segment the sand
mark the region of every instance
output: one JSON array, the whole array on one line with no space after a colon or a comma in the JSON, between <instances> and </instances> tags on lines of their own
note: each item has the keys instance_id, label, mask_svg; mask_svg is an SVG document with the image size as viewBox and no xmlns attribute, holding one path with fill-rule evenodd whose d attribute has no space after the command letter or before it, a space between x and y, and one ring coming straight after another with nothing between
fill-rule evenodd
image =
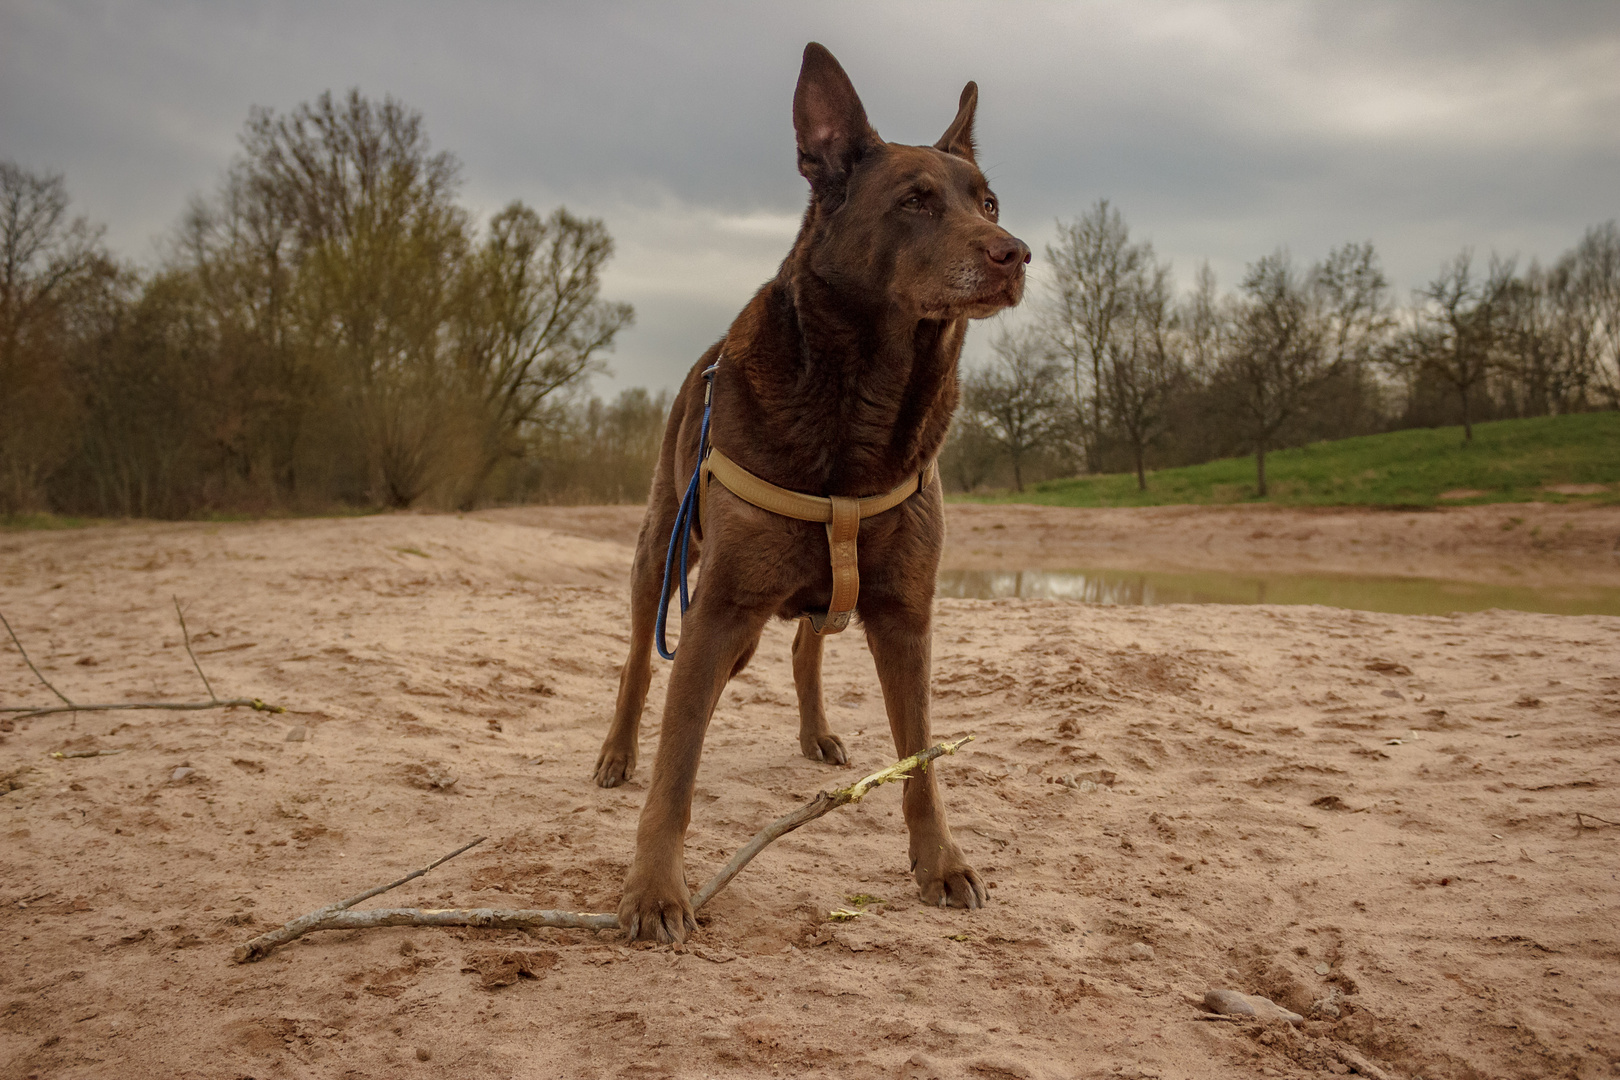
<instances>
[{"instance_id":1,"label":"sand","mask_svg":"<svg viewBox=\"0 0 1620 1080\"><path fill-rule=\"evenodd\" d=\"M615 933L392 929L313 935L252 966L233 964L232 947L268 927L424 863L482 833L489 841L386 898L402 905L614 907L647 777L607 792L589 782L625 646L625 582L636 515L611 509L206 525L133 524L62 533L0 533L0 606L51 681L81 702L204 696L182 648L169 597L181 597L202 664L221 696L260 696L290 709L86 714L15 721L0 736L0 1077L1208 1077L1362 1072L1403 1077L1607 1077L1620 1069L1620 830L1576 813L1620 821L1620 619L1489 612L1452 617L1384 616L1308 606L1105 608L1053 601L939 601L935 653L935 733L979 738L939 767L957 836L994 889L983 912L923 909L910 882L894 787L776 843L707 909L688 948L624 946ZM844 771L798 757L786 625L777 625L723 699L710 731L688 843L689 874L700 881L765 821L893 756L870 658L856 631L830 640L827 669L830 715L856 760ZM1309 528L1347 548L1387 530L1383 566L1508 566L1501 536L1603 533L1597 510L1488 507L1334 524L1340 516L1240 512L1209 549L1285 552ZM992 531L1037 549L1079 532L1061 510L955 507L951 558L990 558ZM1090 542L1135 558L1166 550L1195 563L1186 539L1213 519L1166 510L1115 512ZM1206 1022L1197 1004L1211 987L1267 996L1305 1022ZM13 650L0 650L0 704L49 701ZM1572 547L1534 556L1559 581L1610 570ZM1457 520L1474 521L1475 547L1431 551ZM51 752L118 748L118 755L56 759ZM655 721L668 674L661 664L651 694Z\"/></svg>"}]
</instances>

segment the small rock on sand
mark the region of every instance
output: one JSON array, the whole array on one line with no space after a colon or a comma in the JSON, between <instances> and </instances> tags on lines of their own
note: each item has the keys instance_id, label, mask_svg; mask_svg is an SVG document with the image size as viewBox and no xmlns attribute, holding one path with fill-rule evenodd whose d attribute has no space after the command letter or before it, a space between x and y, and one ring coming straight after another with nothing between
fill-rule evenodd
<instances>
[{"instance_id":1,"label":"small rock on sand","mask_svg":"<svg viewBox=\"0 0 1620 1080\"><path fill-rule=\"evenodd\" d=\"M1151 946L1141 942L1137 942L1129 946L1127 953L1130 960L1137 961L1148 961L1155 959L1155 953Z\"/></svg>"},{"instance_id":2,"label":"small rock on sand","mask_svg":"<svg viewBox=\"0 0 1620 1080\"><path fill-rule=\"evenodd\" d=\"M306 727L300 726L290 729L287 733L284 741L289 742L301 742L305 741L307 734Z\"/></svg>"},{"instance_id":3,"label":"small rock on sand","mask_svg":"<svg viewBox=\"0 0 1620 1080\"><path fill-rule=\"evenodd\" d=\"M1303 1022L1303 1017L1279 1006L1267 998L1256 995L1246 995L1227 989L1213 989L1205 993L1203 1001L1205 1008L1212 1012L1225 1015L1253 1016L1261 1020L1282 1019L1296 1026Z\"/></svg>"},{"instance_id":4,"label":"small rock on sand","mask_svg":"<svg viewBox=\"0 0 1620 1080\"><path fill-rule=\"evenodd\" d=\"M452 774L438 761L430 761L422 764L408 764L403 770L406 781L413 786L427 790L447 791L457 783L457 778Z\"/></svg>"},{"instance_id":5,"label":"small rock on sand","mask_svg":"<svg viewBox=\"0 0 1620 1080\"><path fill-rule=\"evenodd\" d=\"M1204 1007L1209 1011L1225 1015L1242 1015L1249 1016L1256 1015L1256 1010L1248 1001L1245 996L1235 991L1220 989L1213 989L1205 993L1203 1001Z\"/></svg>"}]
</instances>

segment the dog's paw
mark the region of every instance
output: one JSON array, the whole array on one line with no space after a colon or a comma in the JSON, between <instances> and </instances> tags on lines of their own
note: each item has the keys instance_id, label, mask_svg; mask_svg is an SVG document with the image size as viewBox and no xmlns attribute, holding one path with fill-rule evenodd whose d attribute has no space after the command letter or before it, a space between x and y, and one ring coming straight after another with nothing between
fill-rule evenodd
<instances>
[{"instance_id":1,"label":"dog's paw","mask_svg":"<svg viewBox=\"0 0 1620 1080\"><path fill-rule=\"evenodd\" d=\"M823 734L801 734L801 750L804 756L813 761L820 761L836 765L846 765L850 762L848 752L839 736L829 731Z\"/></svg>"},{"instance_id":2,"label":"dog's paw","mask_svg":"<svg viewBox=\"0 0 1620 1080\"><path fill-rule=\"evenodd\" d=\"M608 788L618 786L631 778L634 774L637 762L634 751L626 752L610 746L604 746L597 760L593 774L593 779L597 786Z\"/></svg>"},{"instance_id":3,"label":"dog's paw","mask_svg":"<svg viewBox=\"0 0 1620 1080\"><path fill-rule=\"evenodd\" d=\"M914 871L922 901L931 906L973 909L982 908L987 902L987 890L980 876L965 860L959 852L942 851L936 865L926 866L919 862Z\"/></svg>"},{"instance_id":4,"label":"dog's paw","mask_svg":"<svg viewBox=\"0 0 1620 1080\"><path fill-rule=\"evenodd\" d=\"M637 882L635 872L627 883L618 908L619 924L626 933L626 941L648 940L663 943L683 943L689 934L696 931L695 915L688 891L683 882Z\"/></svg>"}]
</instances>

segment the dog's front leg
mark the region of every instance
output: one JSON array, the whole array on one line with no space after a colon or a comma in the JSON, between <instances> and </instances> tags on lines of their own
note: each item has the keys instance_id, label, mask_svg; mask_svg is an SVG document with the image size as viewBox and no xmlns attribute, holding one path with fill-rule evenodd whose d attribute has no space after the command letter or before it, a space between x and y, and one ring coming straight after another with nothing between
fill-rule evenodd
<instances>
[{"instance_id":1,"label":"dog's front leg","mask_svg":"<svg viewBox=\"0 0 1620 1080\"><path fill-rule=\"evenodd\" d=\"M704 737L715 705L737 662L757 639L770 612L748 610L719 597L718 580L700 588L682 624L651 781L638 826L636 850L617 912L630 940L684 941L696 924L684 873L684 843Z\"/></svg>"},{"instance_id":2,"label":"dog's front leg","mask_svg":"<svg viewBox=\"0 0 1620 1080\"><path fill-rule=\"evenodd\" d=\"M904 604L884 605L877 610L862 613L898 756L905 757L927 748L932 741L929 706L931 658L929 606L908 610ZM984 884L953 839L938 791L932 764L919 775L904 781L903 810L909 833L911 866L925 904L969 908L981 908L988 899Z\"/></svg>"}]
</instances>

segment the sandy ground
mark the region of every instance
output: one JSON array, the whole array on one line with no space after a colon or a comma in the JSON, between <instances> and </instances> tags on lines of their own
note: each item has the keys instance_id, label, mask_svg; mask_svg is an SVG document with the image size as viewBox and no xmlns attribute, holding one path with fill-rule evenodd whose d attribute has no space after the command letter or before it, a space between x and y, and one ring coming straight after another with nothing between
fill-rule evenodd
<instances>
[{"instance_id":1,"label":"sandy ground","mask_svg":"<svg viewBox=\"0 0 1620 1080\"><path fill-rule=\"evenodd\" d=\"M624 947L612 933L391 930L314 935L253 966L232 964L231 947L267 927L415 867L482 833L489 842L389 896L398 904L613 908L647 777L607 792L588 782L625 646L625 581L635 516L604 509L538 528L539 511L471 518L412 516L227 525L126 525L67 533L0 533L0 606L51 680L79 701L200 697L168 604L182 598L200 659L221 695L263 696L291 710L59 715L0 725L0 1077L1200 1077L1330 1075L1357 1059L1398 1078L1599 1077L1620 1074L1620 830L1575 813L1620 821L1620 619L1505 613L1420 618L1284 607L1101 608L1054 601L940 601L935 652L936 734L980 737L939 769L958 838L994 888L984 912L926 910L916 901L893 787L778 842L706 910L692 948ZM726 691L708 740L687 854L692 877L703 878L762 823L892 757L869 654L855 631L829 643L829 708L856 761L840 771L798 757L786 627L773 625L752 666ZM1302 1028L1202 1021L1193 1002L1212 986L1264 994L1309 1017ZM957 552L999 521L1033 545L1036 515L1001 507L953 511ZM48 702L13 651L0 650L0 699ZM1144 526L1172 512L1116 514L1133 547L1186 548ZM521 961L535 976L487 990L491 958ZM1391 534L1410 537L1447 514L1388 517ZM1479 511L1479 535L1506 537L1495 507ZM115 756L55 759L51 751L121 749ZM858 905L865 915L835 924L828 911ZM658 667L651 706L656 717L668 672ZM1440 557L1408 544L1412 566Z\"/></svg>"}]
</instances>

